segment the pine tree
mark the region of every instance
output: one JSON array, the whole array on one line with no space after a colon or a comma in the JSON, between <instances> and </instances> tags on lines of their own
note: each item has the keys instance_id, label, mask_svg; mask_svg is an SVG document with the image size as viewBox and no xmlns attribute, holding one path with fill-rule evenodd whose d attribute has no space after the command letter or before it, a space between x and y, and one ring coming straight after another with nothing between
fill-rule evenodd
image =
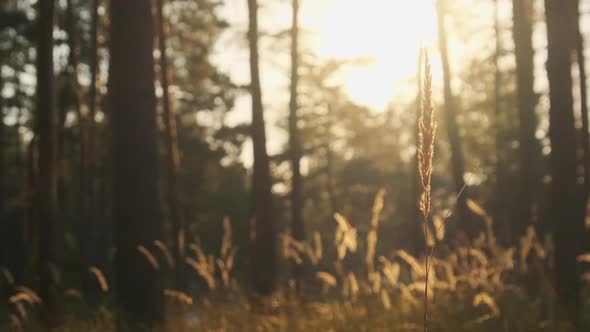
<instances>
[{"instance_id":1,"label":"pine tree","mask_svg":"<svg viewBox=\"0 0 590 332\"><path fill-rule=\"evenodd\" d=\"M113 186L112 204L113 208L114 239L117 250L114 265L116 278L118 301L121 307L126 324L134 331L141 328L152 327L163 320L163 293L159 267L153 256L155 240L161 240L161 212L159 208L159 198L157 164L156 98L154 88L154 78L153 44L154 30L150 0L111 0L111 48L109 90L112 104L111 121L112 130Z\"/></svg>"},{"instance_id":2,"label":"pine tree","mask_svg":"<svg viewBox=\"0 0 590 332\"><path fill-rule=\"evenodd\" d=\"M36 125L38 138L39 162L39 176L37 186L37 202L39 210L39 242L40 286L39 292L44 304L43 317L47 325L51 327L55 326L59 323L58 310L58 291L55 270L58 265L57 257L58 245L58 170L57 149L58 135L57 114L55 106L53 62L53 36L55 4L53 0L39 1L37 59L37 102Z\"/></svg>"},{"instance_id":3,"label":"pine tree","mask_svg":"<svg viewBox=\"0 0 590 332\"><path fill-rule=\"evenodd\" d=\"M298 126L298 88L299 76L298 72L299 68L299 40L299 0L292 0L292 16L291 39L291 81L289 111L289 152L292 170L290 199L291 203L291 230L294 239L301 242L305 241L305 227L303 217L303 210L302 191L303 187L300 163L302 151L300 139L300 132ZM302 287L304 268L303 264L295 264L294 269L294 275L296 282L296 287L300 291Z\"/></svg>"},{"instance_id":4,"label":"pine tree","mask_svg":"<svg viewBox=\"0 0 590 332\"><path fill-rule=\"evenodd\" d=\"M164 9L164 0L157 0L156 5L156 9L158 32L158 46L160 53L160 80L162 87L162 105L164 129L164 137L166 154L165 158L167 181L167 185L166 194L169 214L173 227L175 266L175 279L176 285L179 289L184 291L185 287L185 282L182 271L184 257L185 229L183 219L180 210L177 185L177 175L180 164L180 158L177 139L175 114L169 93L170 79L167 50L167 33L166 24L163 11Z\"/></svg>"},{"instance_id":5,"label":"pine tree","mask_svg":"<svg viewBox=\"0 0 590 332\"><path fill-rule=\"evenodd\" d=\"M254 236L251 253L253 280L254 290L261 295L269 295L274 291L276 284L276 233L273 217L273 211L269 159L266 148L266 137L259 69L258 36L258 5L256 0L248 0L249 18L249 31L248 35L250 54L250 63L251 83L250 87L252 98L252 118L251 131L254 153L254 158L252 188L251 232Z\"/></svg>"},{"instance_id":6,"label":"pine tree","mask_svg":"<svg viewBox=\"0 0 590 332\"><path fill-rule=\"evenodd\" d=\"M580 253L581 243L581 237L584 231L584 219L580 212L577 185L577 144L574 120L574 103L572 89L573 88L571 71L572 63L572 54L575 44L575 34L571 6L576 0L567 0L566 4L558 0L545 0L545 8L547 24L548 46L547 70L549 82L550 110L549 114L550 124L549 138L551 142L551 174L552 178L551 191L551 216L555 247L555 287L562 310L561 314L565 314L576 321L580 312L580 282L578 274L576 258Z\"/></svg>"},{"instance_id":7,"label":"pine tree","mask_svg":"<svg viewBox=\"0 0 590 332\"><path fill-rule=\"evenodd\" d=\"M538 146L535 136L537 124L537 118L535 113L536 99L534 88L534 51L532 43L534 6L532 0L513 0L513 35L515 47L517 85L518 94L519 134L520 157L519 170L519 210L518 221L513 223L510 240L514 243L525 234L526 229L534 221L532 212L536 204L535 192L537 191L540 173L538 169L539 154Z\"/></svg>"}]
</instances>

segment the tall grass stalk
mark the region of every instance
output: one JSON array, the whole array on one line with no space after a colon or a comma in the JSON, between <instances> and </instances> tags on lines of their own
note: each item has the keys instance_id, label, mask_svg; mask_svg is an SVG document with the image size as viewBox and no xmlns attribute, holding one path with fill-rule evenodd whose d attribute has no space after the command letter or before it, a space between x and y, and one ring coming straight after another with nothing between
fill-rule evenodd
<instances>
[{"instance_id":1,"label":"tall grass stalk","mask_svg":"<svg viewBox=\"0 0 590 332\"><path fill-rule=\"evenodd\" d=\"M422 192L419 203L419 208L423 215L425 237L428 238L429 234L428 220L430 215L431 201L431 181L433 165L434 146L437 124L434 120L434 109L432 99L432 74L428 54L425 50L425 68L423 84L422 102L418 124L419 128L418 157L418 165L422 187ZM430 266L430 256L426 256L425 261L424 309L423 323L425 332L427 331L428 297L428 285Z\"/></svg>"},{"instance_id":2,"label":"tall grass stalk","mask_svg":"<svg viewBox=\"0 0 590 332\"><path fill-rule=\"evenodd\" d=\"M418 124L419 128L418 155L418 166L422 188L422 193L419 199L419 208L423 215L423 223L425 238L429 239L429 228L428 224L431 212L431 181L433 168L434 144L436 134L437 124L434 118L434 108L432 98L432 76L431 67L428 54L425 50L421 50L425 53L425 64L423 84L422 89L422 101ZM436 240L431 247L430 253L425 256L424 310L423 323L424 331L427 332L428 322L428 302L429 280L432 262L436 245ZM455 205L473 176L477 171L480 165L476 165L473 171L455 198ZM451 208L449 209L439 225L436 226L435 233L439 232L450 215Z\"/></svg>"}]
</instances>

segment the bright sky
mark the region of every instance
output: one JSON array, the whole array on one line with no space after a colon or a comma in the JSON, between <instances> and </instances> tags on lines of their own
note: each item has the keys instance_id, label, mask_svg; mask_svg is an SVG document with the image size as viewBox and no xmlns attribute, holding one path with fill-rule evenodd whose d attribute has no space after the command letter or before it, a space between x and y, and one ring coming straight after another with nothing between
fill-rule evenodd
<instances>
[{"instance_id":1,"label":"bright sky","mask_svg":"<svg viewBox=\"0 0 590 332\"><path fill-rule=\"evenodd\" d=\"M442 78L441 67L436 45L437 25L434 0L301 0L301 22L303 33L301 42L322 58L349 59L361 58L368 60L366 64L348 68L337 78L354 101L382 112L396 96L415 96L417 87L407 84L408 79L414 78L417 72L418 50L422 44L430 49L434 79L439 82ZM268 146L270 153L279 152L284 146L286 134L276 127L277 122L284 118L288 104L289 66L288 41L278 48L276 40L266 37L260 40L261 66L261 76L269 141ZM221 13L229 21L231 28L222 38L213 59L224 71L228 72L237 83L249 84L248 50L244 35L247 30L247 0L227 0ZM259 30L271 34L289 29L291 21L290 0L279 1L259 0ZM250 121L250 100L248 95L237 100L237 109L227 121L233 123ZM250 147L244 150L244 160L249 164Z\"/></svg>"},{"instance_id":2,"label":"bright sky","mask_svg":"<svg viewBox=\"0 0 590 332\"><path fill-rule=\"evenodd\" d=\"M322 58L350 59L361 58L368 60L367 65L351 68L343 73L341 80L351 97L356 101L379 110L383 110L399 90L399 83L416 75L417 56L420 45L432 45L436 39L436 20L434 0L415 0L409 1L391 0L302 0L301 17L301 24L308 33L302 39ZM260 0L259 21L261 31L276 32L289 27L291 18L290 1L270 1ZM229 54L227 46L243 36L235 31L228 33L218 54L218 63L230 71L236 80L247 82L249 78L247 63L247 50L241 45L241 59L237 59L237 54ZM265 49L265 40L260 45L263 62L272 66L262 65L262 81L276 87L279 80L288 85L288 77L276 73L279 72L288 73L288 59ZM223 13L233 26L242 31L247 29L247 11L246 0L227 0ZM280 63L284 68L278 68Z\"/></svg>"},{"instance_id":3,"label":"bright sky","mask_svg":"<svg viewBox=\"0 0 590 332\"><path fill-rule=\"evenodd\" d=\"M421 45L431 45L436 38L436 18L434 8L434 0L415 0L411 1L379 0L322 0L313 3L325 3L317 11L319 18L311 28L318 31L319 38L314 48L318 55L328 58L366 58L371 60L370 64L350 70L345 75L346 89L352 98L359 102L380 110L385 108L399 90L399 83L416 75L418 52ZM306 10L303 15L313 15L312 10Z\"/></svg>"}]
</instances>

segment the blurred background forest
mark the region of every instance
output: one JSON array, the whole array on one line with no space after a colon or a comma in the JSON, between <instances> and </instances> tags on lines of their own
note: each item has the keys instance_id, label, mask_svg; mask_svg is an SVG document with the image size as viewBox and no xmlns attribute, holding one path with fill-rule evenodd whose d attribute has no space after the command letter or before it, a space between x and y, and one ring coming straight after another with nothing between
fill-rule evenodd
<instances>
[{"instance_id":1,"label":"blurred background forest","mask_svg":"<svg viewBox=\"0 0 590 332\"><path fill-rule=\"evenodd\" d=\"M590 238L587 206L590 189L590 139L585 41L590 33L590 2L579 0L57 0L1 0L0 9L0 331L49 329L57 331L140 331L158 329L177 331L427 331L495 331L590 331ZM417 167L429 150L427 113L432 101L436 124L432 168Z\"/></svg>"}]
</instances>

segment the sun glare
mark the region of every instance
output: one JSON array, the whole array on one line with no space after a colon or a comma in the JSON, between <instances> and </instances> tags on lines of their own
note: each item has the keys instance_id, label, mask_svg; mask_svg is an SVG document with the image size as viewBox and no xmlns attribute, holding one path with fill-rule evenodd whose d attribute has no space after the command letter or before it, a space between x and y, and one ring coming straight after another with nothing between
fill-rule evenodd
<instances>
[{"instance_id":1,"label":"sun glare","mask_svg":"<svg viewBox=\"0 0 590 332\"><path fill-rule=\"evenodd\" d=\"M326 0L324 1L310 1L310 3L322 3L316 10L317 16L313 27L318 33L315 49L319 56L327 58L346 59L361 58L367 60L366 64L355 66L344 71L342 78L348 93L355 101L382 111L394 96L403 92L400 88L403 81L416 76L418 52L421 45L431 46L436 39L436 21L434 0L414 0L410 1L392 0ZM311 8L303 13L311 16L314 9Z\"/></svg>"}]
</instances>

